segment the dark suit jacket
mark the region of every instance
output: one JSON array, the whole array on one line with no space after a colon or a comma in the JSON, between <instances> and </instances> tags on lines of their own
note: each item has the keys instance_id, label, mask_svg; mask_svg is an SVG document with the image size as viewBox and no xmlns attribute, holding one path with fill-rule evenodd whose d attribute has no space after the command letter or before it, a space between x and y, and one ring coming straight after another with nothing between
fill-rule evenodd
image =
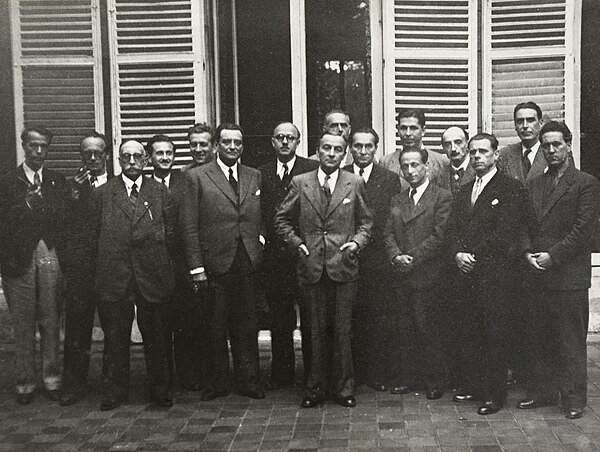
<instances>
[{"instance_id":1,"label":"dark suit jacket","mask_svg":"<svg viewBox=\"0 0 600 452\"><path fill-rule=\"evenodd\" d=\"M408 190L392 198L390 215L384 233L387 256L390 261L397 255L406 254L413 257L414 269L406 275L407 280L415 287L429 286L438 283L443 276L443 272L446 263L443 255L447 223L452 209L453 197L449 191L430 182L416 206L412 205Z\"/></svg>"},{"instance_id":2,"label":"dark suit jacket","mask_svg":"<svg viewBox=\"0 0 600 452\"><path fill-rule=\"evenodd\" d=\"M316 170L294 177L288 195L282 203L275 217L275 230L295 251L304 242L311 255L298 259L298 272L299 282L305 284L318 283L325 269L331 280L339 282L348 282L358 280L358 258L338 250L344 243L354 240L362 250L369 241L373 224L373 217L365 202L365 185L362 178L346 171L340 170L337 182L328 205L323 198Z\"/></svg>"},{"instance_id":3,"label":"dark suit jacket","mask_svg":"<svg viewBox=\"0 0 600 452\"><path fill-rule=\"evenodd\" d=\"M168 242L172 240L173 232L173 214L166 187L150 178L145 178L139 190L139 197L135 206L130 201L123 179L120 175L92 192L94 202L98 243L96 267L96 290L101 301L119 301L125 294L132 277L134 276L141 295L148 301L154 303L166 301L172 292L174 285L173 265L168 250Z\"/></svg>"},{"instance_id":4,"label":"dark suit jacket","mask_svg":"<svg viewBox=\"0 0 600 452\"><path fill-rule=\"evenodd\" d=\"M546 288L557 290L589 289L591 280L591 241L600 210L600 183L593 176L569 166L559 180L548 201L544 203L543 196L547 175L543 174L532 180L527 184L535 212L535 221L530 242L527 247L533 252L548 251L554 264L546 272L528 275L542 281Z\"/></svg>"},{"instance_id":5,"label":"dark suit jacket","mask_svg":"<svg viewBox=\"0 0 600 452\"><path fill-rule=\"evenodd\" d=\"M31 209L24 200L30 183L25 175L22 164L18 168L0 177L0 261L2 274L8 276L18 276L24 274L29 267L33 253L39 241L42 237L49 249L55 248L61 240L68 192L65 177L44 167L42 171L42 202Z\"/></svg>"},{"instance_id":6,"label":"dark suit jacket","mask_svg":"<svg viewBox=\"0 0 600 452\"><path fill-rule=\"evenodd\" d=\"M438 178L443 167L448 163L449 159L445 154L433 151L427 149L428 155L428 176L431 182L437 183ZM404 178L400 165L400 157L401 149L398 149L390 154L385 155L380 159L379 164L385 168L393 172L398 174L401 180L403 190L411 188L410 186Z\"/></svg>"},{"instance_id":7,"label":"dark suit jacket","mask_svg":"<svg viewBox=\"0 0 600 452\"><path fill-rule=\"evenodd\" d=\"M175 275L178 286L183 285L187 286L187 279L188 271L179 219L181 214L182 204L186 182L185 176L181 170L172 170L168 190L170 205L173 211L172 218L174 230L173 239L169 244L171 256L175 267Z\"/></svg>"},{"instance_id":8,"label":"dark suit jacket","mask_svg":"<svg viewBox=\"0 0 600 452\"><path fill-rule=\"evenodd\" d=\"M374 217L374 223L371 235L370 243L360 255L361 270L377 271L382 267L389 267L390 263L385 256L385 248L383 238L383 233L390 211L390 202L393 196L401 192L401 184L397 174L374 163L372 171L366 186L366 203ZM354 170L353 165L347 165L343 169L350 172Z\"/></svg>"},{"instance_id":9,"label":"dark suit jacket","mask_svg":"<svg viewBox=\"0 0 600 452\"><path fill-rule=\"evenodd\" d=\"M524 187L516 180L498 171L482 191L473 207L471 207L471 194L474 182L464 186L457 194L448 225L448 245L451 259L459 252L468 252L473 254L477 262L471 275L480 279L505 285L514 282L509 279L518 272L517 265L522 254L521 241L526 232L529 208Z\"/></svg>"},{"instance_id":10,"label":"dark suit jacket","mask_svg":"<svg viewBox=\"0 0 600 452\"><path fill-rule=\"evenodd\" d=\"M228 272L233 262L238 246L238 238L242 240L249 257L255 269L260 265L262 258L262 246L259 240L259 235L264 234L261 217L261 174L258 170L238 164L238 183L239 199L215 159L207 164L184 171L186 183L180 220L189 269L204 267L209 275L221 275Z\"/></svg>"},{"instance_id":11,"label":"dark suit jacket","mask_svg":"<svg viewBox=\"0 0 600 452\"><path fill-rule=\"evenodd\" d=\"M520 141L519 143L515 143L500 149L499 153L498 168L509 176L519 180L522 184L526 184L530 180L543 174L547 164L542 151L539 147L536 154L531 168L526 177L525 178L522 161L522 145Z\"/></svg>"},{"instance_id":12,"label":"dark suit jacket","mask_svg":"<svg viewBox=\"0 0 600 452\"><path fill-rule=\"evenodd\" d=\"M437 180L437 185L451 192L453 196L456 196L459 190L465 185L475 180L475 172L470 163L460 179L455 182L451 163L448 164L444 165L440 172L439 176Z\"/></svg>"}]
</instances>

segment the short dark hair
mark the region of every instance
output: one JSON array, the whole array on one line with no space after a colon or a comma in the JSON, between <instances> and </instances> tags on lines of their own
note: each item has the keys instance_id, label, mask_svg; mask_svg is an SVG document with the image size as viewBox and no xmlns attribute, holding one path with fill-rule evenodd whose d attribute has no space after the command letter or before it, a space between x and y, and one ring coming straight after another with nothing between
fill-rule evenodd
<instances>
[{"instance_id":1,"label":"short dark hair","mask_svg":"<svg viewBox=\"0 0 600 452\"><path fill-rule=\"evenodd\" d=\"M351 122L350 117L348 113L340 109L332 109L325 114L323 118L323 128L328 118L328 117L334 114L341 114L345 115L348 119L348 124L351 125Z\"/></svg>"},{"instance_id":2,"label":"short dark hair","mask_svg":"<svg viewBox=\"0 0 600 452\"><path fill-rule=\"evenodd\" d=\"M300 138L301 134L297 126L290 121L281 121L277 123L273 129L273 133L280 125L286 124L290 124L294 127L296 131L298 136L297 138Z\"/></svg>"},{"instance_id":3,"label":"short dark hair","mask_svg":"<svg viewBox=\"0 0 600 452\"><path fill-rule=\"evenodd\" d=\"M155 143L164 142L168 143L172 146L173 152L176 152L176 146L172 139L166 135L162 134L157 134L159 135L154 135L148 142L146 146L146 152L148 156L151 156L153 152L153 146Z\"/></svg>"},{"instance_id":4,"label":"short dark hair","mask_svg":"<svg viewBox=\"0 0 600 452\"><path fill-rule=\"evenodd\" d=\"M570 130L567 125L563 122L559 121L553 121L550 121L543 125L539 133L540 141L542 136L546 133L553 132L558 132L562 133L564 141L570 145L572 141L572 134Z\"/></svg>"},{"instance_id":5,"label":"short dark hair","mask_svg":"<svg viewBox=\"0 0 600 452\"><path fill-rule=\"evenodd\" d=\"M424 128L426 123L425 114L422 109L404 109L399 111L397 115L397 122L399 125L401 118L416 118L421 128Z\"/></svg>"},{"instance_id":6,"label":"short dark hair","mask_svg":"<svg viewBox=\"0 0 600 452\"><path fill-rule=\"evenodd\" d=\"M362 127L355 130L353 130L351 134L349 140L351 145L354 141L354 136L358 133L365 133L373 135L375 139L375 145L378 145L379 141L379 136L375 130L371 127Z\"/></svg>"},{"instance_id":7,"label":"short dark hair","mask_svg":"<svg viewBox=\"0 0 600 452\"><path fill-rule=\"evenodd\" d=\"M348 142L343 134L341 135L337 135L326 130L320 133L318 143L320 144L321 139L326 135L337 136L335 137L340 137L343 139L346 146L348 145Z\"/></svg>"},{"instance_id":8,"label":"short dark hair","mask_svg":"<svg viewBox=\"0 0 600 452\"><path fill-rule=\"evenodd\" d=\"M535 110L537 114L538 120L542 120L542 111L541 109L535 102L531 101L525 101L527 102L522 102L516 105L513 112L513 119L516 119L516 114L519 110L524 109L531 109Z\"/></svg>"},{"instance_id":9,"label":"short dark hair","mask_svg":"<svg viewBox=\"0 0 600 452\"><path fill-rule=\"evenodd\" d=\"M41 135L47 138L49 144L53 138L53 133L48 129L44 126L39 126L34 126L25 128L21 134L21 140L26 143L29 138L29 134L33 132Z\"/></svg>"},{"instance_id":10,"label":"short dark hair","mask_svg":"<svg viewBox=\"0 0 600 452\"><path fill-rule=\"evenodd\" d=\"M101 139L104 143L105 147L104 151L108 153L108 150L109 144L105 135L100 133L96 131L92 131L84 136L80 142L80 151L84 141L91 138L97 139Z\"/></svg>"},{"instance_id":11,"label":"short dark hair","mask_svg":"<svg viewBox=\"0 0 600 452\"><path fill-rule=\"evenodd\" d=\"M441 136L440 141L443 147L443 137L446 132L447 131L451 128L455 127L461 130L465 138L465 141L469 142L469 135L468 133L463 127L454 125L449 127L445 130L444 131Z\"/></svg>"},{"instance_id":12,"label":"short dark hair","mask_svg":"<svg viewBox=\"0 0 600 452\"><path fill-rule=\"evenodd\" d=\"M211 138L211 141L213 141L215 136L215 132L213 128L205 122L199 122L201 123L196 123L191 127L188 130L187 136L188 140L189 141L191 134L197 134L206 133L210 134Z\"/></svg>"},{"instance_id":13,"label":"short dark hair","mask_svg":"<svg viewBox=\"0 0 600 452\"><path fill-rule=\"evenodd\" d=\"M491 145L493 151L497 151L499 144L497 139L494 135L482 132L477 134L470 139L468 143L470 147L471 142L484 139L489 141Z\"/></svg>"},{"instance_id":14,"label":"short dark hair","mask_svg":"<svg viewBox=\"0 0 600 452\"><path fill-rule=\"evenodd\" d=\"M413 152L418 153L420 154L423 165L424 164L428 162L428 151L425 149L412 145L410 146L403 146L403 147L400 153L400 159L405 154Z\"/></svg>"},{"instance_id":15,"label":"short dark hair","mask_svg":"<svg viewBox=\"0 0 600 452\"><path fill-rule=\"evenodd\" d=\"M243 130L240 125L234 123L230 123L226 122L219 125L216 130L213 139L214 142L218 142L220 139L221 132L224 130L237 130L241 132L243 137L244 133Z\"/></svg>"}]
</instances>

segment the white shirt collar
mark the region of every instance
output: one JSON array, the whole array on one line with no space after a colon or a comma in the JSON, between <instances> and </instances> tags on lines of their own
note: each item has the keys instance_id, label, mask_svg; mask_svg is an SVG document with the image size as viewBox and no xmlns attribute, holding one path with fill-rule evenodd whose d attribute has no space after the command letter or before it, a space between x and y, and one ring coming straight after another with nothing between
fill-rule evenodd
<instances>
[{"instance_id":1,"label":"white shirt collar","mask_svg":"<svg viewBox=\"0 0 600 452\"><path fill-rule=\"evenodd\" d=\"M464 169L462 170L466 171L468 166L470 162L470 157L467 155L466 157L459 167L454 167L454 166L451 161L451 168L455 170Z\"/></svg>"},{"instance_id":2,"label":"white shirt collar","mask_svg":"<svg viewBox=\"0 0 600 452\"><path fill-rule=\"evenodd\" d=\"M429 184L429 180L427 177L425 180L420 186L416 187L416 192L414 196L414 200L416 206L417 205L422 196L424 192L427 188ZM412 186L411 189L412 191ZM410 191L409 194L410 196Z\"/></svg>"},{"instance_id":3,"label":"white shirt collar","mask_svg":"<svg viewBox=\"0 0 600 452\"><path fill-rule=\"evenodd\" d=\"M329 175L329 184L331 193L333 193L336 185L339 174L339 168ZM323 186L327 174L319 167L317 174L318 179L320 187L321 186Z\"/></svg>"},{"instance_id":4,"label":"white shirt collar","mask_svg":"<svg viewBox=\"0 0 600 452\"><path fill-rule=\"evenodd\" d=\"M217 154L217 156L216 160L218 165L221 169L225 176L228 181L229 179L229 170L232 169L233 173L233 175L236 181L239 181L238 174L238 161L236 161L234 165L230 167L226 165L222 161Z\"/></svg>"},{"instance_id":5,"label":"white shirt collar","mask_svg":"<svg viewBox=\"0 0 600 452\"><path fill-rule=\"evenodd\" d=\"M362 168L363 170L363 174L362 176L365 181L365 183L367 183L370 177L373 167L373 163L372 161L369 165L364 168ZM359 175L360 173L361 168L356 165L356 163L353 163L353 170L356 175Z\"/></svg>"},{"instance_id":6,"label":"white shirt collar","mask_svg":"<svg viewBox=\"0 0 600 452\"><path fill-rule=\"evenodd\" d=\"M276 167L276 173L279 177L281 179L284 173L283 164L278 158L276 161L277 166ZM290 161L286 162L286 165L288 169L288 175L292 170L294 166L296 160L296 156L294 154L294 156Z\"/></svg>"},{"instance_id":7,"label":"white shirt collar","mask_svg":"<svg viewBox=\"0 0 600 452\"><path fill-rule=\"evenodd\" d=\"M28 166L24 161L23 163L23 167L25 174L25 175L31 184L35 183L34 182L34 176L36 172L38 173L41 182L43 182L42 174L43 170L43 166L37 171L36 171L35 171Z\"/></svg>"},{"instance_id":8,"label":"white shirt collar","mask_svg":"<svg viewBox=\"0 0 600 452\"><path fill-rule=\"evenodd\" d=\"M494 176L497 172L497 167L495 167L479 179L477 175L476 180L481 179L481 187L479 193L481 193L485 187Z\"/></svg>"},{"instance_id":9,"label":"white shirt collar","mask_svg":"<svg viewBox=\"0 0 600 452\"><path fill-rule=\"evenodd\" d=\"M122 175L121 174L123 182L124 181L127 191L128 196L130 196L133 185L135 183L139 193L143 180L143 176L141 175L134 181L133 181L128 177L123 174Z\"/></svg>"},{"instance_id":10,"label":"white shirt collar","mask_svg":"<svg viewBox=\"0 0 600 452\"><path fill-rule=\"evenodd\" d=\"M96 188L103 185L108 182L108 177L106 172L103 173L103 174L96 176L96 180L93 184L93 187ZM88 174L88 180L90 180L92 176L91 174Z\"/></svg>"},{"instance_id":11,"label":"white shirt collar","mask_svg":"<svg viewBox=\"0 0 600 452\"><path fill-rule=\"evenodd\" d=\"M167 176L164 177L164 182L167 188L171 187L170 186L170 181L171 175L170 171L167 175ZM163 179L155 175L157 174L153 174L154 179L158 182L162 184L163 183Z\"/></svg>"},{"instance_id":12,"label":"white shirt collar","mask_svg":"<svg viewBox=\"0 0 600 452\"><path fill-rule=\"evenodd\" d=\"M532 164L539 149L540 145L540 141L537 141L535 145L530 148L528 148L521 143L522 145L521 152L522 156L524 156L527 149L531 149L531 153L528 156L528 158Z\"/></svg>"}]
</instances>

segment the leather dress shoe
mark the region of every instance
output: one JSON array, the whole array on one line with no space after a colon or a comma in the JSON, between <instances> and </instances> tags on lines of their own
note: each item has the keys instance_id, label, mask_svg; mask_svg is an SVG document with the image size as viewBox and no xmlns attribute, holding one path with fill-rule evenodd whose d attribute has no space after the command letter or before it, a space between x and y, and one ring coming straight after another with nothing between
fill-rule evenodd
<instances>
[{"instance_id":1,"label":"leather dress shoe","mask_svg":"<svg viewBox=\"0 0 600 452\"><path fill-rule=\"evenodd\" d=\"M340 396L338 395L333 398L335 402L344 407L350 407L348 408L355 407L356 405L356 401L354 397L352 396Z\"/></svg>"},{"instance_id":2,"label":"leather dress shoe","mask_svg":"<svg viewBox=\"0 0 600 452\"><path fill-rule=\"evenodd\" d=\"M74 388L64 389L61 393L59 403L62 406L69 406L75 403L85 397L87 393L86 389L82 387L76 387Z\"/></svg>"},{"instance_id":3,"label":"leather dress shoe","mask_svg":"<svg viewBox=\"0 0 600 452\"><path fill-rule=\"evenodd\" d=\"M117 408L127 401L127 397L120 396L115 394L108 394L103 397L101 402L100 409L102 411L110 411Z\"/></svg>"},{"instance_id":4,"label":"leather dress shoe","mask_svg":"<svg viewBox=\"0 0 600 452\"><path fill-rule=\"evenodd\" d=\"M221 397L227 396L230 392L226 389L220 389L208 388L203 391L203 392L201 396L201 401L208 401Z\"/></svg>"},{"instance_id":5,"label":"leather dress shoe","mask_svg":"<svg viewBox=\"0 0 600 452\"><path fill-rule=\"evenodd\" d=\"M407 394L413 392L416 388L412 385L400 385L402 386L393 387L390 392L395 395Z\"/></svg>"},{"instance_id":6,"label":"leather dress shoe","mask_svg":"<svg viewBox=\"0 0 600 452\"><path fill-rule=\"evenodd\" d=\"M34 394L35 393L31 392L30 393L18 394L16 396L16 400L18 404L24 405L28 404L32 402L34 398Z\"/></svg>"},{"instance_id":7,"label":"leather dress shoe","mask_svg":"<svg viewBox=\"0 0 600 452\"><path fill-rule=\"evenodd\" d=\"M498 412L502 409L502 403L496 402L498 401L488 400L489 401L484 401L480 406L477 412L480 415L487 415L494 414Z\"/></svg>"},{"instance_id":8,"label":"leather dress shoe","mask_svg":"<svg viewBox=\"0 0 600 452\"><path fill-rule=\"evenodd\" d=\"M565 417L568 419L578 419L582 417L583 415L583 408L575 407L571 407L573 408L565 409Z\"/></svg>"},{"instance_id":9,"label":"leather dress shoe","mask_svg":"<svg viewBox=\"0 0 600 452\"><path fill-rule=\"evenodd\" d=\"M368 383L367 386L373 389L378 392L385 392L387 391L387 387L385 384L381 383Z\"/></svg>"},{"instance_id":10,"label":"leather dress shoe","mask_svg":"<svg viewBox=\"0 0 600 452\"><path fill-rule=\"evenodd\" d=\"M542 398L530 398L524 399L519 401L516 406L519 409L531 409L548 406L556 405L557 401L552 399Z\"/></svg>"},{"instance_id":11,"label":"leather dress shoe","mask_svg":"<svg viewBox=\"0 0 600 452\"><path fill-rule=\"evenodd\" d=\"M252 385L249 386L238 388L238 393L243 396L255 399L263 399L265 396L264 390L258 386Z\"/></svg>"},{"instance_id":12,"label":"leather dress shoe","mask_svg":"<svg viewBox=\"0 0 600 452\"><path fill-rule=\"evenodd\" d=\"M430 400L435 400L440 399L443 395L443 391L438 388L434 388L426 391L426 398Z\"/></svg>"},{"instance_id":13,"label":"leather dress shoe","mask_svg":"<svg viewBox=\"0 0 600 452\"><path fill-rule=\"evenodd\" d=\"M453 401L459 403L468 403L478 401L480 400L479 397L473 394L465 393L458 393L453 396Z\"/></svg>"},{"instance_id":14,"label":"leather dress shoe","mask_svg":"<svg viewBox=\"0 0 600 452\"><path fill-rule=\"evenodd\" d=\"M304 408L313 408L323 403L326 399L326 398L323 394L317 393L311 393L307 395L306 395L302 401L301 403L301 407Z\"/></svg>"},{"instance_id":15,"label":"leather dress shoe","mask_svg":"<svg viewBox=\"0 0 600 452\"><path fill-rule=\"evenodd\" d=\"M56 389L52 389L52 390L44 388L42 391L43 396L47 399L51 401L59 401L61 393L60 390Z\"/></svg>"}]
</instances>

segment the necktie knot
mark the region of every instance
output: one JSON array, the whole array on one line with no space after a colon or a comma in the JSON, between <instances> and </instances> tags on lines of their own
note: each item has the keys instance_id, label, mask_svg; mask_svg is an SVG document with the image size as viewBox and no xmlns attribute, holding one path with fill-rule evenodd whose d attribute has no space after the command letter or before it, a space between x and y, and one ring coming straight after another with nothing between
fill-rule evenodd
<instances>
[{"instance_id":1,"label":"necktie knot","mask_svg":"<svg viewBox=\"0 0 600 452\"><path fill-rule=\"evenodd\" d=\"M289 173L289 169L287 165L287 163L283 163L282 166L283 169L281 179L282 181L287 177Z\"/></svg>"},{"instance_id":2,"label":"necktie knot","mask_svg":"<svg viewBox=\"0 0 600 452\"><path fill-rule=\"evenodd\" d=\"M136 184L134 183L132 186L130 194L130 198L131 202L135 204L137 201L139 194L139 192Z\"/></svg>"},{"instance_id":3,"label":"necktie knot","mask_svg":"<svg viewBox=\"0 0 600 452\"><path fill-rule=\"evenodd\" d=\"M416 188L411 188L410 192L409 197L413 206L417 204L416 203L415 196L417 192Z\"/></svg>"},{"instance_id":4,"label":"necktie knot","mask_svg":"<svg viewBox=\"0 0 600 452\"><path fill-rule=\"evenodd\" d=\"M323 186L323 190L325 194L328 199L331 197L331 188L329 183L330 179L330 175L326 175L324 181Z\"/></svg>"},{"instance_id":5,"label":"necktie knot","mask_svg":"<svg viewBox=\"0 0 600 452\"><path fill-rule=\"evenodd\" d=\"M522 159L522 163L525 175L527 175L531 168L531 162L528 156L532 153L532 149L528 148L526 148L523 154Z\"/></svg>"},{"instance_id":6,"label":"necktie knot","mask_svg":"<svg viewBox=\"0 0 600 452\"><path fill-rule=\"evenodd\" d=\"M98 180L96 176L92 175L90 175L89 182L90 180L90 184L93 188L95 185L95 184L97 181Z\"/></svg>"},{"instance_id":7,"label":"necktie knot","mask_svg":"<svg viewBox=\"0 0 600 452\"><path fill-rule=\"evenodd\" d=\"M233 189L237 196L238 192L238 188L237 181L234 176L233 170L230 166L229 171L229 182Z\"/></svg>"},{"instance_id":8,"label":"necktie knot","mask_svg":"<svg viewBox=\"0 0 600 452\"><path fill-rule=\"evenodd\" d=\"M38 186L41 186L41 178L39 174L40 173L36 171L34 174L34 184Z\"/></svg>"},{"instance_id":9,"label":"necktie knot","mask_svg":"<svg viewBox=\"0 0 600 452\"><path fill-rule=\"evenodd\" d=\"M482 179L478 177L475 182L471 198L471 204L473 207L475 203L477 199L481 192L482 183Z\"/></svg>"}]
</instances>

